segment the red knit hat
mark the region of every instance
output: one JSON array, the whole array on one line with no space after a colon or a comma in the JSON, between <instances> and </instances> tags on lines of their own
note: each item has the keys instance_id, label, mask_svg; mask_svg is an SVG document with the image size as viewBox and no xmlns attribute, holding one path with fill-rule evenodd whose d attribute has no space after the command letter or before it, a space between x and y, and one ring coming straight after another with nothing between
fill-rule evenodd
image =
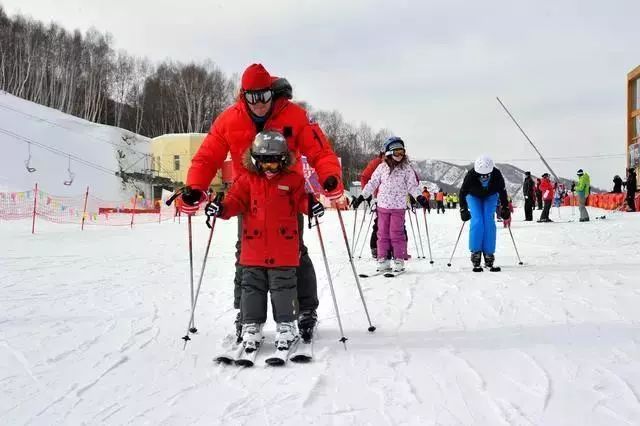
<instances>
[{"instance_id":1,"label":"red knit hat","mask_svg":"<svg viewBox=\"0 0 640 426\"><path fill-rule=\"evenodd\" d=\"M262 64L253 64L247 67L242 76L241 86L244 91L252 91L271 88L272 79L268 71L264 68Z\"/></svg>"}]
</instances>

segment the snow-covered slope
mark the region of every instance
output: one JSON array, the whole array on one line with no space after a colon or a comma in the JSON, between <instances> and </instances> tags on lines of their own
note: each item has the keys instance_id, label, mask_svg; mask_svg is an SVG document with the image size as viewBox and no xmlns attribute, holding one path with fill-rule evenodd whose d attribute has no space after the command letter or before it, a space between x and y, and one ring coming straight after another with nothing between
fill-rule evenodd
<instances>
[{"instance_id":1,"label":"snow-covered slope","mask_svg":"<svg viewBox=\"0 0 640 426\"><path fill-rule=\"evenodd\" d=\"M145 168L144 153L149 153L149 139L119 128L97 124L22 99L0 91L0 146L2 150L0 157L0 191L24 191L32 188L36 182L48 193L62 196L77 195L85 191L86 186L90 186L92 194L103 199L116 200L127 198L134 190L129 187L122 188L121 179L114 174L122 167L128 172L141 171ZM67 186L62 183L69 180L69 160L67 154L72 154L71 169L75 176L72 185ZM31 141L31 157L30 166L37 170L29 174L25 166ZM118 154L119 149L124 156Z\"/></svg>"},{"instance_id":2,"label":"snow-covered slope","mask_svg":"<svg viewBox=\"0 0 640 426\"><path fill-rule=\"evenodd\" d=\"M428 182L427 186L432 191L442 188L446 192L458 192L462 184L465 175L472 165L460 165L438 160L423 160L421 161L415 161L414 164L422 180ZM522 186L524 178L524 170L510 164L503 163L499 163L495 166L500 169L505 179L508 194L517 200L522 199ZM561 182L565 184L567 188L571 188L571 180L560 177ZM596 187L592 189L599 191Z\"/></svg>"},{"instance_id":3,"label":"snow-covered slope","mask_svg":"<svg viewBox=\"0 0 640 426\"><path fill-rule=\"evenodd\" d=\"M428 215L435 265L416 259L413 241L408 242L413 256L407 274L390 280L382 277L361 280L369 311L378 331L370 334L346 254L335 212L329 211L321 221L347 342L347 352L342 346L315 230L305 235L319 280L320 322L314 363L266 369L261 355L255 368L245 370L212 364L212 359L223 336L233 328L233 245L237 231L235 220L217 224L195 320L200 331L183 352L181 339L188 322L189 288L186 226L172 223L152 224L131 229L93 228L82 232L77 228L40 222L36 236L29 236L30 222L0 223L2 242L0 253L0 424L327 425L640 425L640 283L640 254L637 241L640 215L618 214L586 223L523 223L517 210L512 230L525 266L519 266L508 231L499 228L497 259L504 272L472 274L464 235L450 269L446 265L460 227L458 214ZM208 232L200 217L194 221L195 270L199 270ZM372 271L373 262L362 259L355 264L360 272ZM560 211L565 221L573 216L570 207ZM344 212L346 226L351 229L352 212ZM266 337L273 338L273 323L269 320Z\"/></svg>"}]
</instances>

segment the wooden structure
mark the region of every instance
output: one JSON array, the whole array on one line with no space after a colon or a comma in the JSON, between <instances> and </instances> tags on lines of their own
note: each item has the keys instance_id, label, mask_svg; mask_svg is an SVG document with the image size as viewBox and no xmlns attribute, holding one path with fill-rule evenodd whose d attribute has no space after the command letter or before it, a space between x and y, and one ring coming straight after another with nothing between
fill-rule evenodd
<instances>
[{"instance_id":1,"label":"wooden structure","mask_svg":"<svg viewBox=\"0 0 640 426\"><path fill-rule=\"evenodd\" d=\"M640 168L640 65L628 73L627 84L627 104L628 108L627 119L627 139L626 143L627 167L634 167L637 173Z\"/></svg>"}]
</instances>

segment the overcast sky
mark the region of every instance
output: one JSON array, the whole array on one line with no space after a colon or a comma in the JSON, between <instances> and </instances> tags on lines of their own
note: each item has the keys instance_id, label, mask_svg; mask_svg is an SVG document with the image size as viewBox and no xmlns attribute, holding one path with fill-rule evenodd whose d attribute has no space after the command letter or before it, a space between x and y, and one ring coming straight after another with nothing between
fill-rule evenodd
<instances>
[{"instance_id":1,"label":"overcast sky","mask_svg":"<svg viewBox=\"0 0 640 426\"><path fill-rule=\"evenodd\" d=\"M477 1L275 0L261 1L169 0L0 0L8 14L22 13L46 22L55 21L70 30L94 28L113 34L115 47L157 61L169 58L185 62L212 59L224 72L240 74L247 65L261 61L272 74L286 76L294 86L295 97L323 110L338 110L353 124L365 121L375 128L389 128L405 140L409 154L415 158L432 158L464 163L485 152L538 174L544 171L542 162L494 98L499 95L558 174L572 179L580 166L591 174L594 185L609 188L613 174L624 174L626 139L626 74L640 63L640 1L636 0Z\"/></svg>"}]
</instances>

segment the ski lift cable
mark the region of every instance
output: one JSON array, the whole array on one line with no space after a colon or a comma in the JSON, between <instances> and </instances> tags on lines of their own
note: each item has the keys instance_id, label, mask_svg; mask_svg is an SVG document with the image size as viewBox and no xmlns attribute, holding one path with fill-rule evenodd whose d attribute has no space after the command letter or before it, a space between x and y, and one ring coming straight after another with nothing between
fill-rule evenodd
<instances>
[{"instance_id":1,"label":"ski lift cable","mask_svg":"<svg viewBox=\"0 0 640 426\"><path fill-rule=\"evenodd\" d=\"M88 135L71 128L66 127L54 122L32 114L24 112L14 108L0 102L0 107L23 115L31 118L38 121L47 123L53 126L61 128L65 130L79 134L86 137ZM90 138L101 142L109 144L118 148L126 147L133 152L144 157L145 156L151 156L151 154L145 153L132 148L115 143L106 139L90 135ZM161 165L158 165L159 171L165 174L175 176L172 172L163 169ZM128 170L133 166L128 166L124 171ZM148 141L144 141L145 143L149 143Z\"/></svg>"},{"instance_id":2,"label":"ski lift cable","mask_svg":"<svg viewBox=\"0 0 640 426\"><path fill-rule=\"evenodd\" d=\"M115 175L117 172L100 165L84 159L83 158L61 150L49 146L25 137L5 129L0 128L0 133L2 133L12 137L23 143L32 144L53 153L53 154L66 157L73 159L79 163L103 172L110 175Z\"/></svg>"}]
</instances>

